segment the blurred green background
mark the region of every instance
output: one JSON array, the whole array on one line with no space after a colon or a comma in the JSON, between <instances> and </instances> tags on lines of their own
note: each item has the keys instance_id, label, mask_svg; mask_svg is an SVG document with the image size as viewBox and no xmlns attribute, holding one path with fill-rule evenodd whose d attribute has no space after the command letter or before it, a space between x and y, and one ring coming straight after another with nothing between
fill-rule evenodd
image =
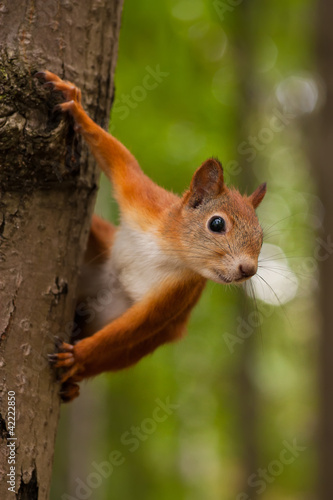
<instances>
[{"instance_id":1,"label":"blurred green background","mask_svg":"<svg viewBox=\"0 0 333 500\"><path fill-rule=\"evenodd\" d=\"M134 153L146 173L165 188L181 193L188 185L194 171L207 157L216 156L223 162L227 182L249 193L266 180L269 190L257 213L264 229L270 257L262 259L260 271L269 285L257 278L256 292L263 300L253 301L242 289L209 283L191 319L188 335L179 343L163 347L128 371L102 376L82 384L81 397L63 410L56 450L52 500L90 498L97 500L139 499L224 500L305 500L315 498L317 475L316 429L318 417L317 384L318 317L316 307L317 263L314 257L315 232L320 225L322 211L304 147L304 129L311 114L320 106L321 92L314 68L313 41L315 1L311 0L283 0L279 2L184 0L139 1L125 0L116 77L116 91L109 129ZM114 221L117 217L116 203L110 198L110 184L103 177L96 212Z\"/></svg>"}]
</instances>

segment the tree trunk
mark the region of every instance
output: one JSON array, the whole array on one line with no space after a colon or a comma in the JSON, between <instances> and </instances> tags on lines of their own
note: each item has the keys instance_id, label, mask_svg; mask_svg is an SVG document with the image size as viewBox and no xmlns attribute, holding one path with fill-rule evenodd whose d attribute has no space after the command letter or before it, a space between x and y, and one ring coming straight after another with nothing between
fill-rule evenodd
<instances>
[{"instance_id":1,"label":"tree trunk","mask_svg":"<svg viewBox=\"0 0 333 500\"><path fill-rule=\"evenodd\" d=\"M260 333L259 328L254 328L251 334L239 347L239 360L237 368L239 423L240 439L243 449L243 473L239 491L243 492L238 496L255 500L258 496L255 489L248 484L249 477L259 467L258 458L258 392L251 375L251 371L256 362L257 344ZM238 107L236 119L237 145L241 144L251 133L251 123L255 121L259 94L257 81L253 43L255 39L254 32L257 20L256 15L256 9L260 7L257 2L245 2L234 11L234 42L236 74L239 87ZM253 164L249 163L243 155L239 154L237 159L239 169L241 173L238 180L238 186L241 192L251 193L259 183L253 172ZM238 309L238 317L248 324L250 315L256 314L256 308L252 300L248 300L244 297L239 296Z\"/></svg>"},{"instance_id":2,"label":"tree trunk","mask_svg":"<svg viewBox=\"0 0 333 500\"><path fill-rule=\"evenodd\" d=\"M320 281L320 291L319 304L321 312L321 326L320 357L319 361L320 373L320 456L319 464L320 468L319 478L320 500L331 500L333 496L333 365L333 316L332 312L333 284L332 230L333 226L333 171L332 167L333 149L333 34L332 26L333 3L329 0L319 0L318 5L317 42L317 57L319 73L326 88L326 100L317 117L315 132L312 136L313 151L312 149L314 171L317 176L320 199L325 208L322 239L328 243L325 255L321 249L319 261Z\"/></svg>"},{"instance_id":3,"label":"tree trunk","mask_svg":"<svg viewBox=\"0 0 333 500\"><path fill-rule=\"evenodd\" d=\"M48 69L77 84L82 89L84 105L93 119L103 126L107 125L113 93L113 76L116 59L122 0L94 0L57 2L50 0L6 0L0 4L0 396L0 499L48 499L55 438L59 413L59 386L47 361L47 353L54 352L54 334L67 339L71 332L75 303L76 283L85 248L96 193L97 171L85 147L74 133L70 119L52 108L62 100L32 77L37 70Z\"/></svg>"}]
</instances>

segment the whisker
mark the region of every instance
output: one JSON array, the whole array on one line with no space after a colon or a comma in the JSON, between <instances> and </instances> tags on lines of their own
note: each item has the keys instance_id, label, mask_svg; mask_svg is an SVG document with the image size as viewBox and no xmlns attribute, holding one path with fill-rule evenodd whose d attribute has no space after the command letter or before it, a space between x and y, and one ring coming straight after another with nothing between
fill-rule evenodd
<instances>
[{"instance_id":1,"label":"whisker","mask_svg":"<svg viewBox=\"0 0 333 500\"><path fill-rule=\"evenodd\" d=\"M282 255L281 252L264 258L260 257L259 256L258 262L262 262L276 260L286 260L290 258L301 258L297 256L288 256L283 253Z\"/></svg>"},{"instance_id":2,"label":"whisker","mask_svg":"<svg viewBox=\"0 0 333 500\"><path fill-rule=\"evenodd\" d=\"M262 224L263 229L264 233L273 227L282 222L286 220L301 214L301 212L296 212L298 213L291 214L281 219L280 219L272 224L270 226L266 227Z\"/></svg>"},{"instance_id":3,"label":"whisker","mask_svg":"<svg viewBox=\"0 0 333 500\"><path fill-rule=\"evenodd\" d=\"M256 298L254 286L252 280L248 280L243 284L244 292L243 297L244 295L245 299L249 297L251 300L250 305L251 303L251 308L256 314L258 318L259 316L259 311L257 298ZM261 327L260 323L252 327L254 332L258 332L259 336L260 336L262 348L263 348L263 339ZM248 300L247 302L246 300L245 304L249 304Z\"/></svg>"},{"instance_id":4,"label":"whisker","mask_svg":"<svg viewBox=\"0 0 333 500\"><path fill-rule=\"evenodd\" d=\"M275 230L277 231L273 231L269 233L264 233L264 240L266 243L268 239L269 241L269 239L274 237L279 236L281 235L281 231Z\"/></svg>"},{"instance_id":5,"label":"whisker","mask_svg":"<svg viewBox=\"0 0 333 500\"><path fill-rule=\"evenodd\" d=\"M287 269L279 268L267 268L260 266L258 266L258 268L265 269L269 271L273 272L279 275L293 283L298 283L298 280L293 279L290 275L291 274L295 274L295 275L297 274Z\"/></svg>"},{"instance_id":6,"label":"whisker","mask_svg":"<svg viewBox=\"0 0 333 500\"><path fill-rule=\"evenodd\" d=\"M250 279L249 283L251 292L251 296L255 306L255 310L257 313L257 314L259 318L259 313L258 302L255 294L255 290L253 282ZM259 322L259 325L257 327L258 331L261 341L261 345L262 351L264 348L263 338L261 324Z\"/></svg>"},{"instance_id":7,"label":"whisker","mask_svg":"<svg viewBox=\"0 0 333 500\"><path fill-rule=\"evenodd\" d=\"M291 327L292 327L291 321L290 320L287 314L283 305L278 296L272 287L261 275L257 273L256 276L262 280L269 288L272 292L277 300L288 322Z\"/></svg>"},{"instance_id":8,"label":"whisker","mask_svg":"<svg viewBox=\"0 0 333 500\"><path fill-rule=\"evenodd\" d=\"M308 279L312 276L312 272L306 273L302 273L298 271L285 269L284 268L274 267L270 267L258 266L258 268L263 269L274 272L275 273L293 282L292 277L289 275L294 274L296 277L301 278ZM299 281L298 284L300 285Z\"/></svg>"}]
</instances>

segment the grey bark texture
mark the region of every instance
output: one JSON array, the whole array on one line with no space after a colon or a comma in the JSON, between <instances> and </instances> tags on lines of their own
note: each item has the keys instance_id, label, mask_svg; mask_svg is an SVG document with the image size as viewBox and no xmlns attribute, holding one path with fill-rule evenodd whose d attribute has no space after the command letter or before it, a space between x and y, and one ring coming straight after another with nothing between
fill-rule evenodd
<instances>
[{"instance_id":1,"label":"grey bark texture","mask_svg":"<svg viewBox=\"0 0 333 500\"><path fill-rule=\"evenodd\" d=\"M107 126L113 95L113 77L117 53L122 0L29 0L6 0L0 3L0 499L48 499L51 476L54 445L60 408L59 385L47 361L47 353L54 352L54 336L69 337L71 331L75 305L76 284L85 249L95 199L98 172L85 147L74 133L71 120L53 109L61 98L42 86L33 76L36 71L47 69L68 80L74 81L82 89L83 103L91 117L102 126ZM10 457L14 457L15 465L14 493L9 489ZM15 392L15 427L13 427L13 402L7 400Z\"/></svg>"}]
</instances>

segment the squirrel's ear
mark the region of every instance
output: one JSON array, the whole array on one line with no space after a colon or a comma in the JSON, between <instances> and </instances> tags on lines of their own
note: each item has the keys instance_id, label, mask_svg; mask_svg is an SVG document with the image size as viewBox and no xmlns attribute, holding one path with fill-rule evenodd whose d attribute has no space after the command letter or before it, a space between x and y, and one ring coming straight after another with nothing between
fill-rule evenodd
<instances>
[{"instance_id":1,"label":"squirrel's ear","mask_svg":"<svg viewBox=\"0 0 333 500\"><path fill-rule=\"evenodd\" d=\"M262 183L248 198L253 207L256 209L259 205L264 197L266 193L266 183Z\"/></svg>"},{"instance_id":2,"label":"squirrel's ear","mask_svg":"<svg viewBox=\"0 0 333 500\"><path fill-rule=\"evenodd\" d=\"M188 204L193 208L195 208L207 199L217 196L222 193L224 187L223 170L221 163L216 159L212 158L205 161L196 171L193 176L188 194Z\"/></svg>"}]
</instances>

